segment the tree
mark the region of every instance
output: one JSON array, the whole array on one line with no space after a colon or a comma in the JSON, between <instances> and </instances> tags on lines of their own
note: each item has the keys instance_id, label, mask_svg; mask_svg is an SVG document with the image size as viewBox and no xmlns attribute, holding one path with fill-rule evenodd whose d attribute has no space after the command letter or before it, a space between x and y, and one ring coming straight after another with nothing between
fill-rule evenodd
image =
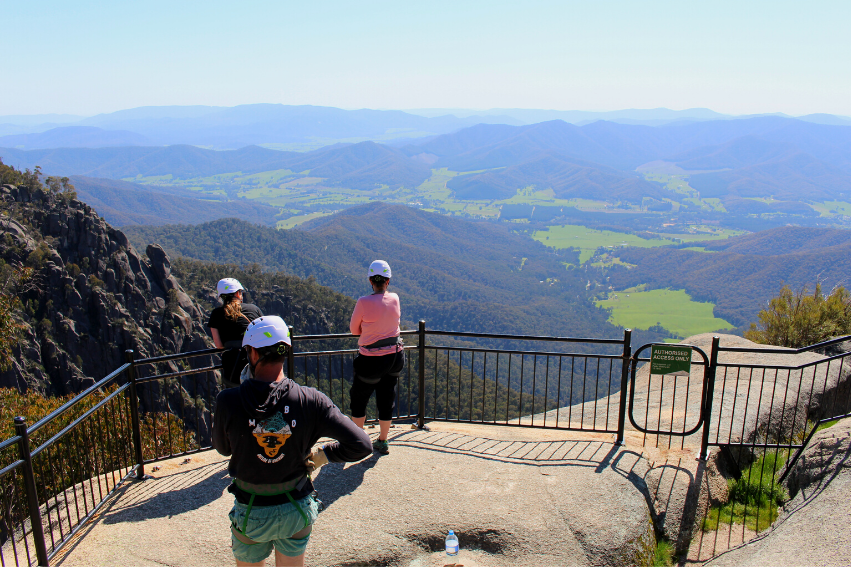
<instances>
[{"instance_id":1,"label":"tree","mask_svg":"<svg viewBox=\"0 0 851 567\"><path fill-rule=\"evenodd\" d=\"M815 344L835 337L851 334L851 295L843 286L836 287L826 298L822 292L821 284L817 282L812 295L808 295L806 286L796 293L787 285L782 288L778 296L770 300L768 308L758 314L759 324L752 323L744 337L758 343L797 348Z\"/></svg>"}]
</instances>

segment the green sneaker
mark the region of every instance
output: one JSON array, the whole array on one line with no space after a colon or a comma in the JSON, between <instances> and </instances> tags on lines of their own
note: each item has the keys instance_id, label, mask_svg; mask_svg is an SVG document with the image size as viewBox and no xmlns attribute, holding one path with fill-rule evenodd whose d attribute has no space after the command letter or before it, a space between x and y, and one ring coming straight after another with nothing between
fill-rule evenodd
<instances>
[{"instance_id":1,"label":"green sneaker","mask_svg":"<svg viewBox=\"0 0 851 567\"><path fill-rule=\"evenodd\" d=\"M380 454L385 455L389 454L389 444L387 440L376 439L372 444L375 451L379 452Z\"/></svg>"}]
</instances>

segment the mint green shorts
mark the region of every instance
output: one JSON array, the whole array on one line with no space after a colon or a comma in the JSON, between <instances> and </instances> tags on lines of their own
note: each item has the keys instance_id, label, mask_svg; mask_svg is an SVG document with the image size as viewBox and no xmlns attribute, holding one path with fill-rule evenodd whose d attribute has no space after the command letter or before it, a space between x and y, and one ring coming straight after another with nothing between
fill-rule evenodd
<instances>
[{"instance_id":1,"label":"mint green shorts","mask_svg":"<svg viewBox=\"0 0 851 567\"><path fill-rule=\"evenodd\" d=\"M244 535L258 543L248 544L239 541L232 533L232 550L235 558L240 561L251 563L261 562L272 553L273 548L285 556L299 556L305 552L310 535L299 539L292 539L292 536L305 529L305 520L293 504L285 503L274 506L252 506L245 528ZM318 514L318 504L314 497L308 496L296 501L312 526ZM248 506L235 501L229 516L232 525L241 530Z\"/></svg>"}]
</instances>

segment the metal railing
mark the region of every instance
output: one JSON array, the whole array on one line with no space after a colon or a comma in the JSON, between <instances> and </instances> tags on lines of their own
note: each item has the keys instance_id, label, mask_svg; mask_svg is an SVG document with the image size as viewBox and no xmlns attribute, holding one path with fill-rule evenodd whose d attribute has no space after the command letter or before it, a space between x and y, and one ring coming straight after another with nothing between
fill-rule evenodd
<instances>
[{"instance_id":1,"label":"metal railing","mask_svg":"<svg viewBox=\"0 0 851 567\"><path fill-rule=\"evenodd\" d=\"M851 409L851 353L806 355L815 351L827 351L851 337L842 337L800 349L723 347L716 336L713 342L710 365L707 377L702 454L708 454L708 447L719 447L722 464L732 478L725 499L707 492L706 512L701 527L697 550L697 557L707 558L748 540L769 527L778 516L778 508L789 496L783 482L807 444L821 424L846 417ZM735 353L740 361L718 360L726 353ZM707 532L712 534L709 540L704 539Z\"/></svg>"},{"instance_id":2,"label":"metal railing","mask_svg":"<svg viewBox=\"0 0 851 567\"><path fill-rule=\"evenodd\" d=\"M419 358L425 362L420 367L423 410L423 420L546 428L616 434L618 443L623 443L625 398L631 348L631 331L625 331L623 339L574 338L434 331L426 331L421 322L421 333L428 337L444 337L459 340L484 339L488 342L547 344L556 348L487 348L472 346L438 345L421 340ZM605 346L616 349L616 353L603 353L598 351ZM572 345L579 345L588 352L571 352ZM620 391L622 395L615 400L612 396Z\"/></svg>"},{"instance_id":3,"label":"metal railing","mask_svg":"<svg viewBox=\"0 0 851 567\"><path fill-rule=\"evenodd\" d=\"M636 394L645 345L633 357L630 330L620 339L527 336L427 330L422 320L416 330L402 331L407 359L398 383L394 419L414 421L421 429L430 421L544 428L614 434L617 444L623 444L627 418L638 431L665 440L701 433L700 456L706 460L710 447L719 447L734 471L749 486L760 465L757 485L776 495L778 464L810 439L820 419L849 412L849 353L818 358L795 365L719 362L719 354L795 355L829 347L849 338L838 339L803 349L748 349L720 347L717 336L708 355L696 347L691 364L703 369L700 385L688 377L647 376L640 386L643 398ZM221 387L216 360L221 350L208 349L136 360L128 350L125 364L32 426L16 419L15 436L0 443L2 490L0 494L0 564L45 565L127 480L144 480L146 464L210 449L215 401ZM295 336L286 365L287 375L298 383L319 389L344 411L348 411L357 337L349 334ZM703 524L725 522L727 510L708 506ZM756 531L766 526L757 502ZM377 418L374 403L368 408L367 419ZM735 524L738 512L732 511L728 523Z\"/></svg>"}]
</instances>

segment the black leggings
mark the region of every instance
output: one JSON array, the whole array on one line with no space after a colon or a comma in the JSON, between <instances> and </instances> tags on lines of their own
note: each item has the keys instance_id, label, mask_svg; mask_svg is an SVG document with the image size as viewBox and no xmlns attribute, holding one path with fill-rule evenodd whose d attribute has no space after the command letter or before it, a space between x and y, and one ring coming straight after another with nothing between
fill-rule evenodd
<instances>
[{"instance_id":1,"label":"black leggings","mask_svg":"<svg viewBox=\"0 0 851 567\"><path fill-rule=\"evenodd\" d=\"M350 392L350 399L351 413L353 418L361 418L366 416L366 409L370 398L374 390L376 397L376 402L379 420L384 421L392 420L395 405L398 376L384 375L377 384L368 384L355 376Z\"/></svg>"}]
</instances>

